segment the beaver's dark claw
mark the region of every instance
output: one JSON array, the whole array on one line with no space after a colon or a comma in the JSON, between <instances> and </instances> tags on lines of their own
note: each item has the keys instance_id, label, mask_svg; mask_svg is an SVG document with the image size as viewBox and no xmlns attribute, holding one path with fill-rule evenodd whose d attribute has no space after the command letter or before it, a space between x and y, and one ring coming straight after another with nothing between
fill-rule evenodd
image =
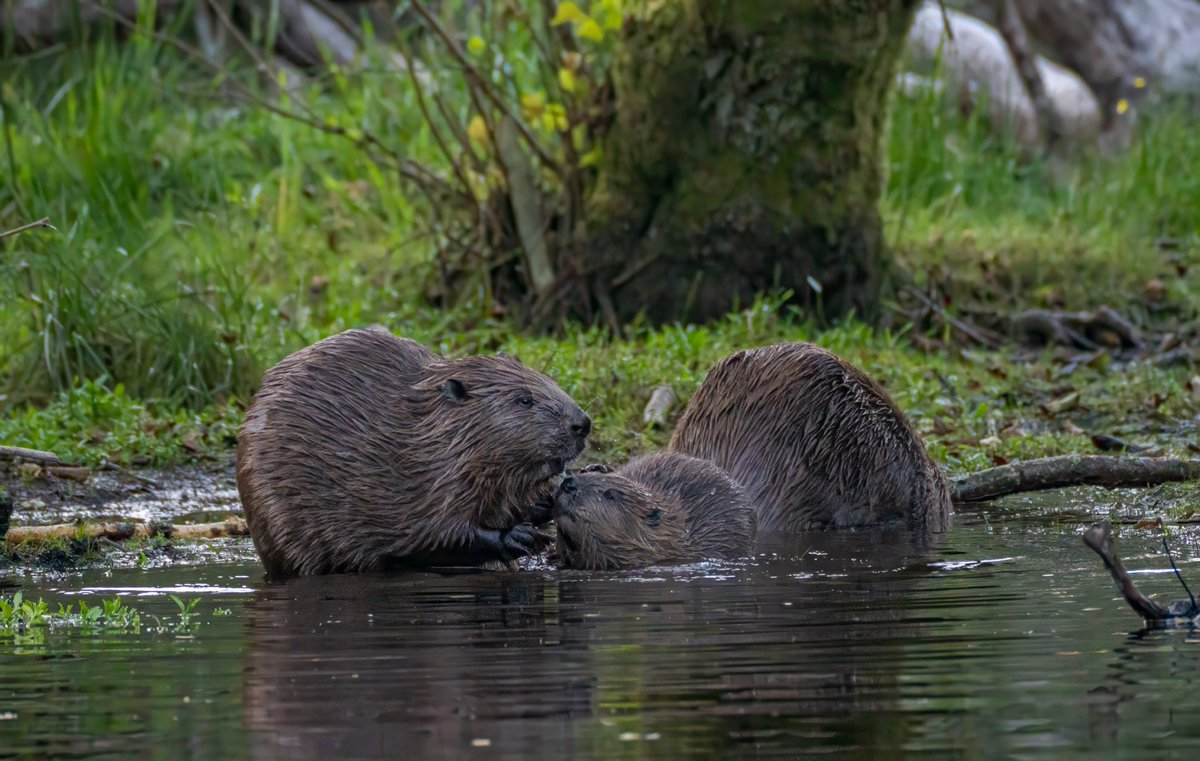
<instances>
[{"instance_id":1,"label":"beaver's dark claw","mask_svg":"<svg viewBox=\"0 0 1200 761\"><path fill-rule=\"evenodd\" d=\"M605 474L612 473L614 469L609 466L601 464L593 464L585 467L579 471L581 474L592 473L598 473Z\"/></svg>"},{"instance_id":2,"label":"beaver's dark claw","mask_svg":"<svg viewBox=\"0 0 1200 761\"><path fill-rule=\"evenodd\" d=\"M546 547L552 540L551 535L538 530L528 523L521 523L501 533L499 553L505 562L529 555L536 554Z\"/></svg>"}]
</instances>

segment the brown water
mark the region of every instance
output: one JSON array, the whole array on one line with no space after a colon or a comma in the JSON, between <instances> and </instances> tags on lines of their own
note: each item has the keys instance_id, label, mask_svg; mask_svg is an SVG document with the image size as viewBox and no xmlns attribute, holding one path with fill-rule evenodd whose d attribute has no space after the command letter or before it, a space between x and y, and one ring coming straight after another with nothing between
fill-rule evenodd
<instances>
[{"instance_id":1,"label":"brown water","mask_svg":"<svg viewBox=\"0 0 1200 761\"><path fill-rule=\"evenodd\" d=\"M57 600L120 596L148 614L176 614L167 592L200 599L200 623L190 635L168 631L100 635L53 629L41 644L21 644L0 636L0 757L209 758L663 758L1194 758L1200 749L1200 648L1187 629L1147 631L1116 594L1098 559L1078 539L1089 514L1024 512L962 514L941 546L925 551L900 534L850 533L771 544L752 560L615 574L545 571L459 575L415 574L317 578L270 586L252 562L83 572L51 577L0 577L0 592ZM1154 531L1125 529L1118 534L1121 551L1139 584L1167 601L1184 593L1168 574ZM1172 540L1183 572L1200 587L1200 533L1184 531Z\"/></svg>"}]
</instances>

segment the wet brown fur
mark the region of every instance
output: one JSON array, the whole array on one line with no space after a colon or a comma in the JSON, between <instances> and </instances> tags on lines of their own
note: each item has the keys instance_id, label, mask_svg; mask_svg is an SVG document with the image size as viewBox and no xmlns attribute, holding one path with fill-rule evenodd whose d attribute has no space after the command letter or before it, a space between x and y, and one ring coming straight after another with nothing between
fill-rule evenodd
<instances>
[{"instance_id":1,"label":"wet brown fur","mask_svg":"<svg viewBox=\"0 0 1200 761\"><path fill-rule=\"evenodd\" d=\"M718 467L708 462L676 453L662 452L639 458L610 473L584 473L562 482L555 498L555 518L558 535L557 552L563 567L598 570L644 567L665 562L685 562L708 558L733 558L745 556L751 550L756 530L756 513L741 487Z\"/></svg>"},{"instance_id":2,"label":"wet brown fur","mask_svg":"<svg viewBox=\"0 0 1200 761\"><path fill-rule=\"evenodd\" d=\"M269 573L282 576L362 571L395 566L467 565L510 559L508 550L497 551L495 532L508 532L523 521L523 510L549 493L548 480L581 451L591 423L574 402L547 377L506 356L478 356L450 359L435 355L420 344L379 329L340 332L291 355L267 372L239 431L236 481L254 543Z\"/></svg>"},{"instance_id":3,"label":"wet brown fur","mask_svg":"<svg viewBox=\"0 0 1200 761\"><path fill-rule=\"evenodd\" d=\"M825 349L806 343L785 343L734 353L717 363L692 397L673 434L667 449L706 459L725 469L745 490L751 502L758 506L759 528L763 532L855 527L899 522L936 533L946 529L951 504L945 479L906 417L883 390L864 373Z\"/></svg>"}]
</instances>

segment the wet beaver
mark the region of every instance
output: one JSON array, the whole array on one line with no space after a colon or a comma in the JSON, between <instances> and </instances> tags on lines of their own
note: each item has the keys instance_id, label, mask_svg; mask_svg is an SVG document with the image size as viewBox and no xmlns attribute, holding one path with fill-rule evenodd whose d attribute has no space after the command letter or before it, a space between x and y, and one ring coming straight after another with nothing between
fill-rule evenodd
<instances>
[{"instance_id":1,"label":"wet beaver","mask_svg":"<svg viewBox=\"0 0 1200 761\"><path fill-rule=\"evenodd\" d=\"M556 493L554 509L559 563L562 567L599 570L642 567L665 562L683 562L708 558L733 558L747 555L754 541L757 517L742 488L717 465L677 453L660 452L634 460L615 471L594 468L563 480Z\"/></svg>"},{"instance_id":2,"label":"wet beaver","mask_svg":"<svg viewBox=\"0 0 1200 761\"><path fill-rule=\"evenodd\" d=\"M945 530L951 508L946 480L911 425L884 390L861 371L825 349L806 343L783 343L734 353L716 364L690 400L675 429L667 449L705 459L725 469L758 508L759 529L764 532L864 526L899 522L936 533Z\"/></svg>"},{"instance_id":3,"label":"wet beaver","mask_svg":"<svg viewBox=\"0 0 1200 761\"><path fill-rule=\"evenodd\" d=\"M254 544L269 574L280 576L363 571L383 568L478 565L495 560L508 561L529 553L551 538L524 521L539 500L548 508L550 480L583 450L592 421L553 381L507 356L440 357L420 344L377 328L342 332L291 354L266 373L238 435L237 484Z\"/></svg>"}]
</instances>

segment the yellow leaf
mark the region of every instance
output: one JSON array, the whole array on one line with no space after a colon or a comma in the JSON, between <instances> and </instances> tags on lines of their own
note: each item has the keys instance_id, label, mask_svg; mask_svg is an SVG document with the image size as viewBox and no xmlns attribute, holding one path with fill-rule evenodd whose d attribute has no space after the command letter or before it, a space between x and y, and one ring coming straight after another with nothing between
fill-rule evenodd
<instances>
[{"instance_id":1,"label":"yellow leaf","mask_svg":"<svg viewBox=\"0 0 1200 761\"><path fill-rule=\"evenodd\" d=\"M569 69L561 68L558 76L560 85L565 92L574 92L576 88L576 81L574 75Z\"/></svg>"},{"instance_id":2,"label":"yellow leaf","mask_svg":"<svg viewBox=\"0 0 1200 761\"><path fill-rule=\"evenodd\" d=\"M1125 99L1120 99L1116 105L1116 111L1118 115L1123 115L1128 111L1129 105L1128 101Z\"/></svg>"},{"instance_id":3,"label":"yellow leaf","mask_svg":"<svg viewBox=\"0 0 1200 761\"><path fill-rule=\"evenodd\" d=\"M479 142L485 145L489 143L489 137L486 123L480 115L476 115L470 121L467 129L467 133L470 138Z\"/></svg>"},{"instance_id":4,"label":"yellow leaf","mask_svg":"<svg viewBox=\"0 0 1200 761\"><path fill-rule=\"evenodd\" d=\"M521 104L527 118L531 119L541 114L545 106L545 96L540 93L529 93L521 96Z\"/></svg>"},{"instance_id":5,"label":"yellow leaf","mask_svg":"<svg viewBox=\"0 0 1200 761\"><path fill-rule=\"evenodd\" d=\"M610 30L617 30L621 28L623 22L623 18L619 12L611 11L605 14L605 27Z\"/></svg>"},{"instance_id":6,"label":"yellow leaf","mask_svg":"<svg viewBox=\"0 0 1200 761\"><path fill-rule=\"evenodd\" d=\"M1145 78L1139 76L1134 78L1133 83L1135 88L1140 89L1144 88L1146 86L1146 82Z\"/></svg>"},{"instance_id":7,"label":"yellow leaf","mask_svg":"<svg viewBox=\"0 0 1200 761\"><path fill-rule=\"evenodd\" d=\"M552 25L557 26L575 21L585 15L575 2L563 2L557 6L555 15L551 22Z\"/></svg>"},{"instance_id":8,"label":"yellow leaf","mask_svg":"<svg viewBox=\"0 0 1200 761\"><path fill-rule=\"evenodd\" d=\"M601 41L604 37L604 31L597 22L589 17L579 25L577 32L581 37L595 41Z\"/></svg>"},{"instance_id":9,"label":"yellow leaf","mask_svg":"<svg viewBox=\"0 0 1200 761\"><path fill-rule=\"evenodd\" d=\"M467 47L469 51L474 55L479 55L483 53L486 48L486 44L483 39L478 36L473 36L469 39Z\"/></svg>"},{"instance_id":10,"label":"yellow leaf","mask_svg":"<svg viewBox=\"0 0 1200 761\"><path fill-rule=\"evenodd\" d=\"M345 135L351 140L355 142L361 142L363 139L363 134L361 130L354 128L347 128L345 131Z\"/></svg>"}]
</instances>

